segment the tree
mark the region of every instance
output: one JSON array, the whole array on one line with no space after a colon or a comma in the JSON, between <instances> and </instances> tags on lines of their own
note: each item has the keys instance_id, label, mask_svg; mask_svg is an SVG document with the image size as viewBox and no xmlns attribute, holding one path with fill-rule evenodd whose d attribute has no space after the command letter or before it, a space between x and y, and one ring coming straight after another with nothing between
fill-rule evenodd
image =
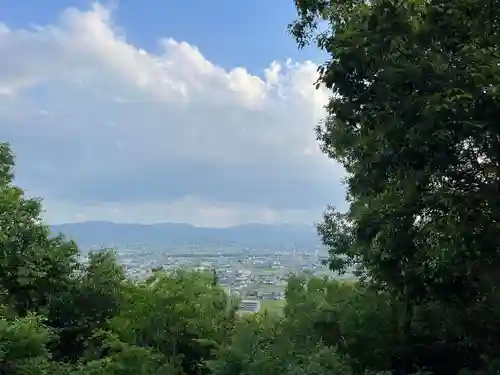
<instances>
[{"instance_id":1,"label":"tree","mask_svg":"<svg viewBox=\"0 0 500 375\"><path fill-rule=\"evenodd\" d=\"M50 354L47 348L50 338L50 333L43 325L40 318L35 316L29 316L11 321L10 321L1 316L0 321L0 374L28 374L27 368L42 367L46 367L47 362L50 358Z\"/></svg>"},{"instance_id":2,"label":"tree","mask_svg":"<svg viewBox=\"0 0 500 375\"><path fill-rule=\"evenodd\" d=\"M293 375L318 375L337 374L347 375L351 374L350 366L342 354L337 351L334 345L325 345L313 327L314 321L308 320L304 315L283 318L277 315L264 313L242 317L237 323L229 345L221 348L217 351L216 359L209 363L213 375L272 375L276 374ZM305 306L299 305L291 308L291 310L297 311L294 307L300 308ZM287 304L296 302L289 300ZM312 303L307 305L312 308ZM314 315L314 311L308 311Z\"/></svg>"},{"instance_id":3,"label":"tree","mask_svg":"<svg viewBox=\"0 0 500 375\"><path fill-rule=\"evenodd\" d=\"M72 280L71 287L60 293L53 299L47 314L47 323L57 334L58 339L54 346L54 352L55 358L74 362L79 360L83 355L88 341L97 330L107 328L110 319L118 315L121 309L124 298L126 277L123 267L118 264L115 253L109 249L89 254L87 263L79 265L78 271Z\"/></svg>"},{"instance_id":4,"label":"tree","mask_svg":"<svg viewBox=\"0 0 500 375\"><path fill-rule=\"evenodd\" d=\"M376 293L371 289L356 282L347 282L314 277L308 279L295 276L289 279L286 291L287 301L285 309L285 318L296 323L292 324L298 328L296 336L298 340L314 333L315 340L319 341L328 346L337 348L337 352L345 356L346 360L354 374L364 374L368 370L384 371L390 368L390 353L397 347L391 335L392 317L388 303L389 297L384 293ZM305 342L301 346L309 346Z\"/></svg>"},{"instance_id":5,"label":"tree","mask_svg":"<svg viewBox=\"0 0 500 375\"><path fill-rule=\"evenodd\" d=\"M25 315L30 312L40 311L48 307L52 298L60 292L68 288L73 274L77 266L77 257L78 249L74 243L66 240L61 236L51 236L48 227L43 224L41 217L42 210L40 200L26 198L22 190L13 185L13 176L14 159L8 144L0 142L0 289L5 292L2 303L9 307L12 314Z\"/></svg>"},{"instance_id":6,"label":"tree","mask_svg":"<svg viewBox=\"0 0 500 375\"><path fill-rule=\"evenodd\" d=\"M77 366L77 370L73 375L178 375L182 375L181 371L165 357L153 349L129 344L120 340L116 335L108 331L97 331L93 337L97 341L99 346L104 352L92 359L90 359L83 364ZM92 354L97 354L97 351Z\"/></svg>"},{"instance_id":7,"label":"tree","mask_svg":"<svg viewBox=\"0 0 500 375\"><path fill-rule=\"evenodd\" d=\"M236 307L229 304L229 298L221 287L213 284L212 273L205 273L178 271L171 273L160 270L145 282L130 286L120 313L111 323L112 329L123 342L152 349L183 370L185 374L206 374L208 370L203 362L212 359L213 350L226 343L232 329Z\"/></svg>"},{"instance_id":8,"label":"tree","mask_svg":"<svg viewBox=\"0 0 500 375\"><path fill-rule=\"evenodd\" d=\"M455 374L461 364L475 369L483 365L481 359L494 356L498 341L497 316L499 275L496 269L500 261L500 195L500 128L497 123L500 113L500 1L374 0L296 0L298 19L289 28L301 47L312 42L330 55L329 60L320 67L318 84L332 90L332 96L326 108L328 116L316 130L322 150L346 168L349 209L345 214L329 208L319 229L325 244L330 247L330 266L337 270L353 263L375 287L390 292L395 320L394 334L402 348L394 353L392 371L398 374L408 374L416 365L412 332L417 308L435 303L454 313L461 337L466 336L467 345L461 348L466 354L452 350L453 344L441 350L441 373Z\"/></svg>"}]
</instances>

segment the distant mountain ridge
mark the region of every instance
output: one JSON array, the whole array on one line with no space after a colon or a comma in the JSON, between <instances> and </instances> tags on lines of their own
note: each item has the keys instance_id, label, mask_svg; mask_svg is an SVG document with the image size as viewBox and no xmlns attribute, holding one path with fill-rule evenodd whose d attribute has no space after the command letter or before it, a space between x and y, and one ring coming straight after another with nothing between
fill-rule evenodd
<instances>
[{"instance_id":1,"label":"distant mountain ridge","mask_svg":"<svg viewBox=\"0 0 500 375\"><path fill-rule=\"evenodd\" d=\"M82 246L124 246L128 245L159 246L227 246L232 245L254 247L287 247L291 246L312 247L319 246L320 242L314 226L282 224L275 225L259 224L248 224L225 228L215 228L197 227L187 224L169 223L147 224L139 224L117 223L102 221L89 221L85 222L60 224L49 227L53 233L62 233L74 240Z\"/></svg>"}]
</instances>

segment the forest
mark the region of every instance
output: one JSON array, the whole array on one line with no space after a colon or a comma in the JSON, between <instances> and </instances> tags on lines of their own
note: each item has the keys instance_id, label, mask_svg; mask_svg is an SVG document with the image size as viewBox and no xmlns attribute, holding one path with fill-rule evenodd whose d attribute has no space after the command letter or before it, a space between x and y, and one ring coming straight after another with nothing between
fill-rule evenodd
<instances>
[{"instance_id":1,"label":"forest","mask_svg":"<svg viewBox=\"0 0 500 375\"><path fill-rule=\"evenodd\" d=\"M348 211L328 207L317 231L329 252L328 267L337 274L354 269L358 280L354 283L297 275L289 278L283 314L265 312L242 316L236 313L238 301L227 295L210 273L155 270L147 281L130 280L111 249L94 252L83 262L77 244L50 231L42 219L42 200L27 196L14 182L14 150L6 143L0 143L0 375L264 375L381 374L487 375L500 373L500 194L500 1L496 0L296 0L297 18L288 28L300 48L308 46L322 50L329 58L318 68L319 80L311 83L331 91L325 119L315 129L322 152L345 167Z\"/></svg>"}]
</instances>

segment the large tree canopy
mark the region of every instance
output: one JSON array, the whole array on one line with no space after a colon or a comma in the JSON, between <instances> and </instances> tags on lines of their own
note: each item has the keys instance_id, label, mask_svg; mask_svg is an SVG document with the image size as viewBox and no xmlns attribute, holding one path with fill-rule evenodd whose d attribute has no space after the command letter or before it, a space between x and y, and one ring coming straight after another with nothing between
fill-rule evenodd
<instances>
[{"instance_id":1,"label":"large tree canopy","mask_svg":"<svg viewBox=\"0 0 500 375\"><path fill-rule=\"evenodd\" d=\"M469 334L476 350L491 354L493 350L491 336L497 315L492 313L492 306L498 303L500 252L500 1L462 0L441 1L437 0L296 0L299 18L289 28L301 46L313 42L330 56L320 68L319 84L332 90L325 121L316 129L322 150L346 168L349 208L347 214L328 209L319 231L330 250L330 267L341 270L348 265L356 265L360 273L365 274L371 283L391 292L396 302L401 304L399 334L409 336L416 305L425 301L438 301L461 311L456 323Z\"/></svg>"}]
</instances>

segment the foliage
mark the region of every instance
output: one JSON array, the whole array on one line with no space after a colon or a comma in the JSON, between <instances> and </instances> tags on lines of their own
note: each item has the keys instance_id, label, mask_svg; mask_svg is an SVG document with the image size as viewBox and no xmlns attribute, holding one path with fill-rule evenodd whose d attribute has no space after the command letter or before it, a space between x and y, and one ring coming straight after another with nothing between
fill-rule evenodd
<instances>
[{"instance_id":1,"label":"foliage","mask_svg":"<svg viewBox=\"0 0 500 375\"><path fill-rule=\"evenodd\" d=\"M0 277L0 290L5 291L3 302L12 309L13 314L25 315L29 311L40 311L47 307L52 297L67 288L72 274L76 266L77 249L75 244L60 237L50 237L48 227L42 224L40 217L41 207L39 200L26 198L22 190L12 185L14 160L7 144L0 144Z\"/></svg>"},{"instance_id":2,"label":"foliage","mask_svg":"<svg viewBox=\"0 0 500 375\"><path fill-rule=\"evenodd\" d=\"M393 339L398 349L393 349L390 369L393 373L406 374L421 367L448 374L455 374L463 367L473 370L488 367L500 343L497 325L500 252L500 195L500 128L497 123L500 112L500 54L499 43L500 1L374 0L296 0L298 19L289 28L301 47L312 42L329 55L329 60L320 67L318 84L332 90L325 120L316 130L322 150L346 169L349 210L345 214L330 208L318 230L330 252L330 268L341 271L353 265L373 288L389 295L392 311Z\"/></svg>"},{"instance_id":3,"label":"foliage","mask_svg":"<svg viewBox=\"0 0 500 375\"><path fill-rule=\"evenodd\" d=\"M213 283L212 275L179 271L171 274L159 272L146 282L133 287L127 296L119 316L112 320L111 325L118 336L127 342L144 347L152 348L181 366L186 373L194 373L201 374L206 372L203 362L210 358L212 350L225 341L234 319L235 309L229 306L227 296L223 289Z\"/></svg>"},{"instance_id":4,"label":"foliage","mask_svg":"<svg viewBox=\"0 0 500 375\"><path fill-rule=\"evenodd\" d=\"M350 374L350 368L342 356L331 346L324 345L318 337L309 333L305 326L296 325L296 322L281 319L276 315L265 314L245 317L237 323L231 344L218 352L217 360L211 362L210 366L214 375L236 375L240 374L257 375L269 375L280 373L289 375L296 374L306 375L311 374Z\"/></svg>"},{"instance_id":5,"label":"foliage","mask_svg":"<svg viewBox=\"0 0 500 375\"><path fill-rule=\"evenodd\" d=\"M4 317L0 317L0 374L11 374L15 375L30 374L32 369L36 367L41 368L48 368L48 361L51 355L47 349L47 345L51 337L49 330L44 326L40 318L33 315L28 316L10 321ZM44 373L43 371L38 373Z\"/></svg>"},{"instance_id":6,"label":"foliage","mask_svg":"<svg viewBox=\"0 0 500 375\"><path fill-rule=\"evenodd\" d=\"M287 305L285 309L286 316L290 321L295 321L295 325L305 332L315 332L325 344L337 347L340 352L346 355L351 366L354 370L360 373L368 369L384 370L388 368L389 362L388 354L396 349L391 341L391 311L388 304L388 296L378 294L358 284L315 278L307 279L293 276L288 282L287 293Z\"/></svg>"},{"instance_id":7,"label":"foliage","mask_svg":"<svg viewBox=\"0 0 500 375\"><path fill-rule=\"evenodd\" d=\"M73 277L70 287L53 299L48 312L48 322L58 337L55 350L57 359L76 361L83 355L87 340L95 330L107 327L108 320L119 314L123 297L122 285L125 280L125 274L123 268L116 263L116 256L111 250L89 254L87 264L81 264Z\"/></svg>"}]
</instances>

